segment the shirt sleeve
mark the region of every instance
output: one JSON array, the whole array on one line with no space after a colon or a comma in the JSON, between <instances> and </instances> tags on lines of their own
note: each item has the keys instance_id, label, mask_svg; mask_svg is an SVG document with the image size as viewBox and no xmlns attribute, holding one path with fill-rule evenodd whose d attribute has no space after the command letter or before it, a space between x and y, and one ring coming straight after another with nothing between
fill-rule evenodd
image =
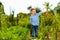
<instances>
[{"instance_id":1,"label":"shirt sleeve","mask_svg":"<svg viewBox=\"0 0 60 40\"><path fill-rule=\"evenodd\" d=\"M39 16L43 13L45 12L40 12L36 14Z\"/></svg>"}]
</instances>

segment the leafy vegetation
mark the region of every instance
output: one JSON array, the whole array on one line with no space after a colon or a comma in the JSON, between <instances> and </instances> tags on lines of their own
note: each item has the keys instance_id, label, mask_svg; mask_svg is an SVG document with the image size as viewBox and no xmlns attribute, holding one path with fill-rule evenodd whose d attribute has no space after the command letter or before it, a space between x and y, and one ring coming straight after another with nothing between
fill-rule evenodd
<instances>
[{"instance_id":1,"label":"leafy vegetation","mask_svg":"<svg viewBox=\"0 0 60 40\"><path fill-rule=\"evenodd\" d=\"M11 14L9 16L4 13L4 9L2 5L4 4L0 3L0 7L1 9L0 9L0 40L31 40L31 37L30 37L30 30L31 30L30 18L29 18L30 14L26 14L21 12L19 14L17 14L17 17L14 17L14 11L13 11L13 14ZM38 36L39 40L60 40L60 12L57 11L55 15L54 10L59 10L59 9L55 9L59 7L55 7L54 10L51 10L48 13L50 16L49 16L49 20L46 19L47 17L46 17L46 14L43 14L39 17L39 20L40 20L39 30L38 29L39 37ZM40 10L38 8L36 8L38 11L39 12ZM46 9L48 9L49 6L48 7L46 6L47 8ZM30 9L31 7L27 8ZM48 5L50 4L48 3ZM47 5L47 4L46 4ZM2 6L2 7L1 7ZM60 6L59 6L60 7ZM48 15L47 15L48 16Z\"/></svg>"}]
</instances>

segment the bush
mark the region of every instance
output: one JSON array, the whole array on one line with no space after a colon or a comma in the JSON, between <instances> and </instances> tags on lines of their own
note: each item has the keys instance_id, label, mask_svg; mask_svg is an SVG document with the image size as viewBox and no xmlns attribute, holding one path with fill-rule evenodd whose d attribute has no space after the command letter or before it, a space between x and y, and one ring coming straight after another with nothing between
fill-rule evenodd
<instances>
[{"instance_id":1,"label":"bush","mask_svg":"<svg viewBox=\"0 0 60 40\"><path fill-rule=\"evenodd\" d=\"M0 40L18 40L16 39L21 40L23 40L21 39L25 40L27 36L28 35L29 37L28 33L29 35L29 30L27 28L15 26L16 27L5 28L7 27L1 29L3 30L0 30Z\"/></svg>"}]
</instances>

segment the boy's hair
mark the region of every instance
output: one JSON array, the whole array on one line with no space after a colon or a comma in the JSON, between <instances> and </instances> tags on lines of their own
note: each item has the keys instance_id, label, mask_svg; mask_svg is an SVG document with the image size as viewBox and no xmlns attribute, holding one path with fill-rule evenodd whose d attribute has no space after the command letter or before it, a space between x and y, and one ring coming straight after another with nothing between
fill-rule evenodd
<instances>
[{"instance_id":1,"label":"boy's hair","mask_svg":"<svg viewBox=\"0 0 60 40\"><path fill-rule=\"evenodd\" d=\"M37 10L35 8L31 8L30 11Z\"/></svg>"}]
</instances>

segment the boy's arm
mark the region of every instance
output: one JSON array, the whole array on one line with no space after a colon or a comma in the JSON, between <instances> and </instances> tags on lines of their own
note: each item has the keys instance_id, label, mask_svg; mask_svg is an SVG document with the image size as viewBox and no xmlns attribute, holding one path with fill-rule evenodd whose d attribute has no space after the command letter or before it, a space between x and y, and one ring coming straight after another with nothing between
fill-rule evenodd
<instances>
[{"instance_id":1,"label":"boy's arm","mask_svg":"<svg viewBox=\"0 0 60 40\"><path fill-rule=\"evenodd\" d=\"M39 12L38 15L40 15L46 12Z\"/></svg>"}]
</instances>

